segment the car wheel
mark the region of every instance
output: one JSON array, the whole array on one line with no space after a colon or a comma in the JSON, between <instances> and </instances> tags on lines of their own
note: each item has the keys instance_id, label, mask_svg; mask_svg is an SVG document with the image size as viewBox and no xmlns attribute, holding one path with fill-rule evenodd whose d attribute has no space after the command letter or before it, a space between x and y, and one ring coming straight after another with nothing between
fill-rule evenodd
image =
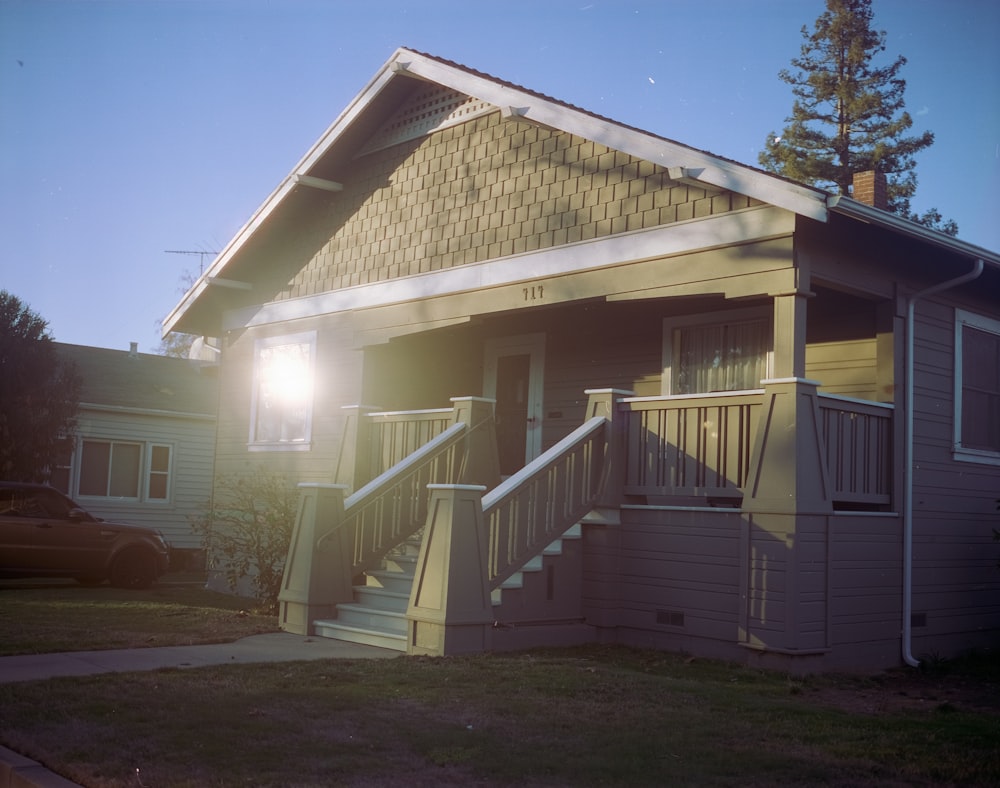
<instances>
[{"instance_id":1,"label":"car wheel","mask_svg":"<svg viewBox=\"0 0 1000 788\"><path fill-rule=\"evenodd\" d=\"M111 583L114 587L130 589L145 589L152 585L156 578L155 563L154 557L145 551L135 550L128 550L119 555L114 561L111 568L110 577Z\"/></svg>"},{"instance_id":2,"label":"car wheel","mask_svg":"<svg viewBox=\"0 0 1000 788\"><path fill-rule=\"evenodd\" d=\"M79 584L88 587L93 587L101 585L105 581L106 577L96 576L80 576L73 579Z\"/></svg>"}]
</instances>

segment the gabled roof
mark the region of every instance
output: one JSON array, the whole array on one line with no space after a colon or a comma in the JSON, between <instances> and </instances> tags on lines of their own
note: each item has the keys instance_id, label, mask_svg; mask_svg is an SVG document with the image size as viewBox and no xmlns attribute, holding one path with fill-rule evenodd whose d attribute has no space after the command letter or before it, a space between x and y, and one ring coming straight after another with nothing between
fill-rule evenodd
<instances>
[{"instance_id":1,"label":"gabled roof","mask_svg":"<svg viewBox=\"0 0 1000 788\"><path fill-rule=\"evenodd\" d=\"M185 416L213 417L217 414L218 377L214 366L204 362L142 353L59 343L53 343L60 358L73 364L82 382L80 401L82 408L123 412Z\"/></svg>"},{"instance_id":2,"label":"gabled roof","mask_svg":"<svg viewBox=\"0 0 1000 788\"><path fill-rule=\"evenodd\" d=\"M726 189L824 223L831 210L870 223L883 223L889 230L906 232L965 256L978 257L1000 268L1000 256L898 219L882 211L868 210L860 203L813 188L614 121L528 89L427 54L403 48L396 51L245 224L162 323L164 332L196 329L208 321L207 317L236 303L239 292L250 287L240 280L238 259L251 248L266 249L268 231L287 226L305 203L297 196L305 192L338 191L337 175L358 152L372 145L413 92L414 80L441 86L473 100L463 111L501 110L501 114L569 133L664 167L675 177Z\"/></svg>"}]
</instances>

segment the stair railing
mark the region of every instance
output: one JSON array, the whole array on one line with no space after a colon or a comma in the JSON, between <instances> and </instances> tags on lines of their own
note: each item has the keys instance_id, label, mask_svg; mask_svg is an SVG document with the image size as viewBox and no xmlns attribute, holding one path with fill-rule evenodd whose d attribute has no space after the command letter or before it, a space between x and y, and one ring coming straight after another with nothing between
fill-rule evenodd
<instances>
[{"instance_id":1,"label":"stair railing","mask_svg":"<svg viewBox=\"0 0 1000 788\"><path fill-rule=\"evenodd\" d=\"M482 497L483 518L489 531L487 563L488 582L494 590L591 510L600 496L607 449L607 418L597 415Z\"/></svg>"},{"instance_id":2,"label":"stair railing","mask_svg":"<svg viewBox=\"0 0 1000 788\"><path fill-rule=\"evenodd\" d=\"M452 425L408 456L344 499L344 518L338 529L347 529L354 534L351 564L352 576L376 566L388 551L416 532L424 524L427 514L427 484L452 482L458 477L464 458L465 440L469 427L461 422ZM322 549L324 542L337 538L336 532L329 532L317 542L317 549Z\"/></svg>"}]
</instances>

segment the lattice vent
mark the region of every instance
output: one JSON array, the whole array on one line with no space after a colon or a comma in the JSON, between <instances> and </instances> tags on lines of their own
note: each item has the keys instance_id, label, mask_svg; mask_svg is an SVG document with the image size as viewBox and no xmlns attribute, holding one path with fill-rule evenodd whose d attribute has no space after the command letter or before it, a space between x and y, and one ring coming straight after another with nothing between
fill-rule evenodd
<instances>
[{"instance_id":1,"label":"lattice vent","mask_svg":"<svg viewBox=\"0 0 1000 788\"><path fill-rule=\"evenodd\" d=\"M446 88L429 86L414 93L379 130L357 155L360 156L429 134L434 131L462 123L494 110L493 105Z\"/></svg>"}]
</instances>

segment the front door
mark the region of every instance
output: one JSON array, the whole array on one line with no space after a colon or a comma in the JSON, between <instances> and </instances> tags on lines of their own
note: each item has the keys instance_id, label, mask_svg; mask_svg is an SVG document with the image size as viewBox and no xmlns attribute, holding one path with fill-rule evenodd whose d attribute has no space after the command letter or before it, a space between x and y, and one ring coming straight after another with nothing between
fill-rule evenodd
<instances>
[{"instance_id":1,"label":"front door","mask_svg":"<svg viewBox=\"0 0 1000 788\"><path fill-rule=\"evenodd\" d=\"M541 453L542 435L544 334L528 334L487 341L484 369L484 396L495 399L498 449L501 474L505 477L514 473Z\"/></svg>"}]
</instances>

